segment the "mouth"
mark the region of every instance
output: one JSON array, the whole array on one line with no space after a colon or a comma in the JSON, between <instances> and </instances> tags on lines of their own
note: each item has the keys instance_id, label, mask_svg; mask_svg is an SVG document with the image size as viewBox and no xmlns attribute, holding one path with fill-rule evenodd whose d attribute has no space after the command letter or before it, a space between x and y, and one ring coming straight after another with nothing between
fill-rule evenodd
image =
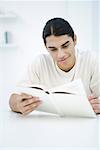
<instances>
[{"instance_id":1,"label":"mouth","mask_svg":"<svg viewBox=\"0 0 100 150\"><path fill-rule=\"evenodd\" d=\"M58 63L65 64L63 63L67 63L66 62L69 57L68 57L66 58L65 58L58 60Z\"/></svg>"}]
</instances>

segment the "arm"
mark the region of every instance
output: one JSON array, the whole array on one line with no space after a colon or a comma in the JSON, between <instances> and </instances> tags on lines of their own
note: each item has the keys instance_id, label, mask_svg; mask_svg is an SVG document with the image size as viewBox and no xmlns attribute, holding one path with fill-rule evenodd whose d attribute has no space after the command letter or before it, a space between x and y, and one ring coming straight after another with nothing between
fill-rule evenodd
<instances>
[{"instance_id":1,"label":"arm","mask_svg":"<svg viewBox=\"0 0 100 150\"><path fill-rule=\"evenodd\" d=\"M19 112L23 114L24 115L28 114L37 108L41 103L40 99L38 97L34 97L30 95L23 93L19 94L12 94L10 98L9 103L11 110L15 112Z\"/></svg>"},{"instance_id":2,"label":"arm","mask_svg":"<svg viewBox=\"0 0 100 150\"><path fill-rule=\"evenodd\" d=\"M19 112L23 114L27 114L31 112L37 108L40 104L41 102L38 97L34 97L30 95L23 93L21 94L12 94L9 101L10 109L11 107L12 111L17 112ZM36 61L37 60L39 59L35 59L35 61L32 64L28 65L28 67L26 71L23 75L22 79L18 84L19 88L21 86L25 87L23 86L27 86L29 87L31 85L35 84L39 84L39 68L40 64Z\"/></svg>"},{"instance_id":3,"label":"arm","mask_svg":"<svg viewBox=\"0 0 100 150\"><path fill-rule=\"evenodd\" d=\"M91 92L92 94L88 97L90 98L88 98L96 114L99 114L100 112L100 66L99 62L100 64L99 59L99 53L98 55L94 55L93 59L91 63L92 68L91 71L91 75L90 86Z\"/></svg>"}]
</instances>

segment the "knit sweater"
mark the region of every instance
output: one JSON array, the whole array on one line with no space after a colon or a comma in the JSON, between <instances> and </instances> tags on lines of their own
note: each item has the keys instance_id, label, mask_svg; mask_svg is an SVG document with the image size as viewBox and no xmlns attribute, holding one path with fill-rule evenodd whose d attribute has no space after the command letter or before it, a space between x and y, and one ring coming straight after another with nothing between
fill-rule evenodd
<instances>
[{"instance_id":1,"label":"knit sweater","mask_svg":"<svg viewBox=\"0 0 100 150\"><path fill-rule=\"evenodd\" d=\"M72 69L68 72L65 72L60 69L49 54L41 54L35 58L31 65L28 66L26 76L25 74L23 78L20 83L21 84L27 85L40 84L45 86L48 88L50 88L64 84L67 84L72 81L76 79L81 78L82 81L87 95L88 96L92 94L93 94L98 97L100 96L100 73L99 58L97 54L93 52L89 51L80 51L76 49L76 63Z\"/></svg>"}]
</instances>

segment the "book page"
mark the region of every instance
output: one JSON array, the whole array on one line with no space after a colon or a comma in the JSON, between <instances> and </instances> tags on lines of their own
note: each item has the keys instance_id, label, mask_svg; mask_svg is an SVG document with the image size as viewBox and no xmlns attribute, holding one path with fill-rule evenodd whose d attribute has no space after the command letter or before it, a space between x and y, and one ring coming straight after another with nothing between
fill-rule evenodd
<instances>
[{"instance_id":1,"label":"book page","mask_svg":"<svg viewBox=\"0 0 100 150\"><path fill-rule=\"evenodd\" d=\"M51 93L56 92L67 92L71 94L85 95L86 95L83 85L81 79L76 79L78 80L75 80L67 84L64 84L60 86L49 89L49 90Z\"/></svg>"},{"instance_id":2,"label":"book page","mask_svg":"<svg viewBox=\"0 0 100 150\"><path fill-rule=\"evenodd\" d=\"M85 117L96 117L96 115L93 110L92 107L89 102L87 98L86 97L86 96L75 95L69 94L52 94L51 97L51 101L55 106L57 110L59 115L62 116L70 116L74 117L72 116Z\"/></svg>"},{"instance_id":3,"label":"book page","mask_svg":"<svg viewBox=\"0 0 100 150\"><path fill-rule=\"evenodd\" d=\"M53 105L50 99L50 94L48 94L43 90L38 89L34 88L26 87L17 87L17 92L20 93L24 93L34 96L39 97L42 102L42 104L36 109L40 111L47 112L57 114L58 114L58 113L54 105L54 103ZM35 86L36 88L36 85ZM39 85L38 86L39 88Z\"/></svg>"},{"instance_id":4,"label":"book page","mask_svg":"<svg viewBox=\"0 0 100 150\"><path fill-rule=\"evenodd\" d=\"M54 88L50 89L50 91L55 92L53 91L62 92L60 91L66 92L66 91L70 94L64 94L56 93L49 95L51 96L50 98L52 102L55 106L58 112L61 116L76 116L83 117L81 116L86 117L96 117L96 115L92 108L92 107L86 95L84 87L82 82L81 79L77 79L79 80L75 80L69 83L70 84L65 84L61 86Z\"/></svg>"}]
</instances>

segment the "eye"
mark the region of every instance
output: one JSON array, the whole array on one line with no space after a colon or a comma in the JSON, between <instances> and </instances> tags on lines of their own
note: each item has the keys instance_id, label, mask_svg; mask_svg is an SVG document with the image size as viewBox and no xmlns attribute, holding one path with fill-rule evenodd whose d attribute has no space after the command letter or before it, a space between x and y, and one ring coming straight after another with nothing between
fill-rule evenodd
<instances>
[{"instance_id":1,"label":"eye","mask_svg":"<svg viewBox=\"0 0 100 150\"><path fill-rule=\"evenodd\" d=\"M67 45L62 46L62 48L68 48L69 46L69 44Z\"/></svg>"},{"instance_id":2,"label":"eye","mask_svg":"<svg viewBox=\"0 0 100 150\"><path fill-rule=\"evenodd\" d=\"M52 49L49 50L51 51L57 51L57 49L56 48L52 48Z\"/></svg>"}]
</instances>

